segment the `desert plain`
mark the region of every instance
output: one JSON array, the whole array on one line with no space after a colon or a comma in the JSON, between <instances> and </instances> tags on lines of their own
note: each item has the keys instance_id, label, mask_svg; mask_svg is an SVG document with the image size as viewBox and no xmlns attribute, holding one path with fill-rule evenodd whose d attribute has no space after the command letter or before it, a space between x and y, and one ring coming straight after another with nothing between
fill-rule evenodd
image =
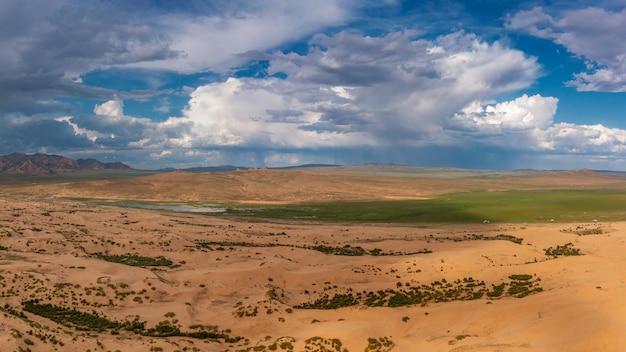
<instances>
[{"instance_id":1,"label":"desert plain","mask_svg":"<svg viewBox=\"0 0 626 352\"><path fill-rule=\"evenodd\" d=\"M480 171L427 169L379 165L298 170L253 170L217 173L174 172L140 176L3 178L0 187L0 351L590 351L626 351L626 175L589 171Z\"/></svg>"}]
</instances>

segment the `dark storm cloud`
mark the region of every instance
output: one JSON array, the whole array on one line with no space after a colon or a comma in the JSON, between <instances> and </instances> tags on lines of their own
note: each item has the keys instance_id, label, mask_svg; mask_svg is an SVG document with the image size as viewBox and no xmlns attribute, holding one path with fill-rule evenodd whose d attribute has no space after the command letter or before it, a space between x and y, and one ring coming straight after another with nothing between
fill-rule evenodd
<instances>
[{"instance_id":1,"label":"dark storm cloud","mask_svg":"<svg viewBox=\"0 0 626 352\"><path fill-rule=\"evenodd\" d=\"M394 33L385 37L367 38L349 33L342 32L332 36L316 35L310 40L307 55L299 55L295 53L275 53L271 69L275 72L283 72L288 74L290 78L319 84L339 86L371 86L393 80L394 69L387 64L396 61L401 57L415 53L415 48L421 44L412 40L410 33Z\"/></svg>"},{"instance_id":2,"label":"dark storm cloud","mask_svg":"<svg viewBox=\"0 0 626 352\"><path fill-rule=\"evenodd\" d=\"M6 154L14 152L36 152L42 150L48 151L82 149L92 147L93 143L84 136L76 135L72 127L65 122L47 119L13 120L5 117L0 119L3 128L0 131L0 154Z\"/></svg>"},{"instance_id":3,"label":"dark storm cloud","mask_svg":"<svg viewBox=\"0 0 626 352\"><path fill-rule=\"evenodd\" d=\"M361 111L355 106L348 107L342 106L324 106L315 110L322 113L320 119L321 122L327 122L340 127L342 130L347 128L352 131L361 131L366 129L363 127L369 123L366 118L368 112Z\"/></svg>"},{"instance_id":4,"label":"dark storm cloud","mask_svg":"<svg viewBox=\"0 0 626 352\"><path fill-rule=\"evenodd\" d=\"M115 147L122 148L127 146L129 142L137 141L144 138L146 129L150 123L148 119L119 118L114 120L107 117L95 116L90 116L81 115L72 118L72 122L84 129L98 133L99 136L96 141L97 144L109 147Z\"/></svg>"},{"instance_id":5,"label":"dark storm cloud","mask_svg":"<svg viewBox=\"0 0 626 352\"><path fill-rule=\"evenodd\" d=\"M270 116L272 122L295 123L302 123L301 117L305 114L300 110L288 109L266 109L266 113Z\"/></svg>"},{"instance_id":6,"label":"dark storm cloud","mask_svg":"<svg viewBox=\"0 0 626 352\"><path fill-rule=\"evenodd\" d=\"M139 23L106 2L52 1L23 1L7 0L0 3L0 42L4 47L0 59L0 112L18 112L28 115L46 110L52 112L65 112L71 109L70 105L42 104L42 100L50 101L60 97L111 99L117 91L81 84L80 75L91 70L116 65L171 58L179 54L169 49L169 38L145 23ZM125 94L130 97L154 94L154 92L131 92Z\"/></svg>"}]
</instances>

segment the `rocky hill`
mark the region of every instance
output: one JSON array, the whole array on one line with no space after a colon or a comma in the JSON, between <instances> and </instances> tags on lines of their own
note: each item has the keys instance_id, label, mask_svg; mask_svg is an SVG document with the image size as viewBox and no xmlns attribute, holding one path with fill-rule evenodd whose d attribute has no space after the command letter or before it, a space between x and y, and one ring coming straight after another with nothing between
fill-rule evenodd
<instances>
[{"instance_id":1,"label":"rocky hill","mask_svg":"<svg viewBox=\"0 0 626 352\"><path fill-rule=\"evenodd\" d=\"M80 159L76 160L58 155L38 154L29 155L21 153L13 153L4 156L0 156L0 174L13 174L35 176L40 176L51 175L60 173L77 172L84 170L123 169L132 169L127 165L119 162L109 163L103 163L95 159Z\"/></svg>"},{"instance_id":2,"label":"rocky hill","mask_svg":"<svg viewBox=\"0 0 626 352\"><path fill-rule=\"evenodd\" d=\"M86 170L96 170L111 169L122 170L127 169L131 169L131 167L123 163L119 162L114 162L104 163L92 158L87 159L78 159L76 160L81 169Z\"/></svg>"}]
</instances>

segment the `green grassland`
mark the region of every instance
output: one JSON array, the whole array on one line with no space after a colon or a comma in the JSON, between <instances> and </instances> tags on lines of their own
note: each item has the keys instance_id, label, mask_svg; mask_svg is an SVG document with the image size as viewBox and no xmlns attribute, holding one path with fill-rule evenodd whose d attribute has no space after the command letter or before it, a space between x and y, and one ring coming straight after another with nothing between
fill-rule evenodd
<instances>
[{"instance_id":1,"label":"green grassland","mask_svg":"<svg viewBox=\"0 0 626 352\"><path fill-rule=\"evenodd\" d=\"M626 220L626 190L542 190L538 191L470 192L447 194L424 200L341 201L337 202L309 203L275 206L254 206L228 207L226 211L227 215L271 219L291 219L344 222L403 223L410 224L433 223L471 223L487 221L512 223L556 221L560 222L599 221L615 221Z\"/></svg>"},{"instance_id":2,"label":"green grassland","mask_svg":"<svg viewBox=\"0 0 626 352\"><path fill-rule=\"evenodd\" d=\"M596 188L554 189L568 186L564 184L553 184L546 189L495 191L476 190L436 195L429 199L415 200L364 200L296 203L278 205L239 203L233 201L212 199L188 201L156 201L125 199L80 198L76 197L70 199L96 205L109 205L152 209L156 211L168 210L173 211L202 213L213 216L228 216L232 218L253 218L257 220L289 220L343 222L417 224L456 223L475 223L487 221L497 223L547 222L616 221L626 221L626 188L617 182L611 189L603 183ZM0 196L4 198L22 194L29 195L31 184L60 184L98 180L124 179L156 174L156 171L126 170L111 170L103 172L85 172L44 177L23 177L4 175L0 177ZM486 186L482 184L472 186L475 179L462 174L468 181L468 189ZM445 176L452 171L438 171L438 177ZM500 179L495 175L495 184ZM442 183L442 187L450 184ZM145 187L144 183L137 187Z\"/></svg>"}]
</instances>

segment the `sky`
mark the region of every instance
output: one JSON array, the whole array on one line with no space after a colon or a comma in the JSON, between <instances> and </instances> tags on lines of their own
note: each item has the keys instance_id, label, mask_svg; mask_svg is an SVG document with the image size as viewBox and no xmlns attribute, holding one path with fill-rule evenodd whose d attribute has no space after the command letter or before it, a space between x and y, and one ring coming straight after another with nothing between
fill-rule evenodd
<instances>
[{"instance_id":1,"label":"sky","mask_svg":"<svg viewBox=\"0 0 626 352\"><path fill-rule=\"evenodd\" d=\"M411 1L391 0L185 0L0 0L0 155L16 152L57 154L75 158L95 158L105 162L122 161L138 169L179 168L222 165L279 167L307 164L341 164L386 163L480 169L575 169L626 170L626 0L556 0L552 1L472 0Z\"/></svg>"}]
</instances>

